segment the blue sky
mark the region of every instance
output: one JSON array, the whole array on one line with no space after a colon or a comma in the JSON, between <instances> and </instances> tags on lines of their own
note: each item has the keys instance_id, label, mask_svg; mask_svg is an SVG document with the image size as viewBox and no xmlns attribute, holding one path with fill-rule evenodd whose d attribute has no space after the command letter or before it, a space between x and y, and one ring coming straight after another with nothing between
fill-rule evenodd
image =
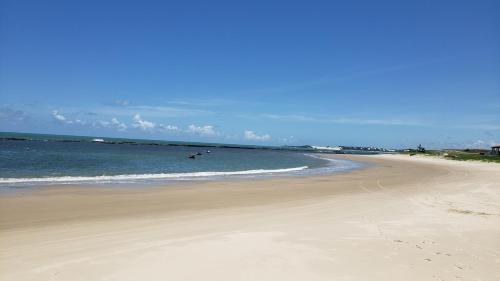
<instances>
[{"instance_id":1,"label":"blue sky","mask_svg":"<svg viewBox=\"0 0 500 281\"><path fill-rule=\"evenodd\" d=\"M421 143L428 147L485 147L500 140L500 1L87 1L16 1L0 0L0 131L8 131L148 138L173 140L267 144L370 145L390 147L408 147Z\"/></svg>"}]
</instances>

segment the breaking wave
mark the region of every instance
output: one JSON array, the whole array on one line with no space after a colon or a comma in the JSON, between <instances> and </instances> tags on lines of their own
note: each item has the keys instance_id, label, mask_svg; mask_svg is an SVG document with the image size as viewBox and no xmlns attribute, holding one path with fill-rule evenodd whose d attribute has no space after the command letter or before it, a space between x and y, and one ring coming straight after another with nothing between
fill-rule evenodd
<instances>
[{"instance_id":1,"label":"breaking wave","mask_svg":"<svg viewBox=\"0 0 500 281\"><path fill-rule=\"evenodd\" d=\"M103 182L126 181L143 180L157 180L164 179L177 180L201 178L221 177L228 176L248 175L269 174L301 171L308 168L308 166L303 166L299 167L278 169L262 169L238 171L216 172L211 171L203 172L179 173L168 173L146 174L105 175L97 176L73 176L51 177L29 178L0 178L0 184L45 183L67 183L90 182L94 182L98 183Z\"/></svg>"}]
</instances>

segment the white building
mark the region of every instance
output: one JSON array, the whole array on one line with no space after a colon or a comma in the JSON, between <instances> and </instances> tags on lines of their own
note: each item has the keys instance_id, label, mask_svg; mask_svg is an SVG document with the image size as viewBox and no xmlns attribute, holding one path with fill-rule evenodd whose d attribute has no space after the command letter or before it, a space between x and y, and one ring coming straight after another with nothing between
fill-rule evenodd
<instances>
[{"instance_id":1,"label":"white building","mask_svg":"<svg viewBox=\"0 0 500 281\"><path fill-rule=\"evenodd\" d=\"M320 150L334 151L338 151L342 150L342 147L338 146L330 147L332 146L311 146L313 149Z\"/></svg>"}]
</instances>

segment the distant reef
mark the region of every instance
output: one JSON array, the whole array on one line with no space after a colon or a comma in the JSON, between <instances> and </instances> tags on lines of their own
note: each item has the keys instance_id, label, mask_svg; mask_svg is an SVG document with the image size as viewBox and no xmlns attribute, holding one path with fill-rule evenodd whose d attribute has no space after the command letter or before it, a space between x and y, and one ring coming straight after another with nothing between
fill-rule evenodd
<instances>
[{"instance_id":1,"label":"distant reef","mask_svg":"<svg viewBox=\"0 0 500 281\"><path fill-rule=\"evenodd\" d=\"M138 145L161 146L170 146L189 147L212 148L222 148L245 149L262 149L279 150L283 150L286 148L276 147L257 146L235 145L221 144L199 143L191 143L173 142L163 141L159 142L144 140L132 141L130 140L124 141L106 140L97 142L92 140L95 138L79 137L75 137L79 139L62 139L57 136L53 138L35 137L34 138L28 137L4 137L0 136L0 141L30 141L59 142L82 143L92 143L106 145Z\"/></svg>"},{"instance_id":2,"label":"distant reef","mask_svg":"<svg viewBox=\"0 0 500 281\"><path fill-rule=\"evenodd\" d=\"M193 147L204 148L217 148L240 149L253 149L270 150L293 151L308 153L348 154L369 154L380 153L380 150L369 147L357 147L343 146L341 150L321 150L309 145L295 146L267 146L247 145L212 143L185 142L179 141L150 140L142 139L131 139L109 138L86 136L54 135L46 134L17 133L10 132L0 132L0 141L31 141L81 143L93 143L97 145L138 145L161 146Z\"/></svg>"}]
</instances>

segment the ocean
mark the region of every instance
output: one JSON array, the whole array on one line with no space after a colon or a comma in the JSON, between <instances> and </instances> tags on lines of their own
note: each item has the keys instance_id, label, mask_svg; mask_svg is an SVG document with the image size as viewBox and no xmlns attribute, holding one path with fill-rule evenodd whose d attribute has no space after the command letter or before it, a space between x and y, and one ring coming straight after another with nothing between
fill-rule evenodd
<instances>
[{"instance_id":1,"label":"ocean","mask_svg":"<svg viewBox=\"0 0 500 281\"><path fill-rule=\"evenodd\" d=\"M302 175L343 171L358 167L357 163L344 160L329 160L307 153L269 147L158 141L103 138L104 142L93 142L93 137L0 133L0 187L13 187L39 185L72 184L157 183L184 180L205 180L227 178L240 178L279 175ZM195 154L194 159L188 157Z\"/></svg>"}]
</instances>

